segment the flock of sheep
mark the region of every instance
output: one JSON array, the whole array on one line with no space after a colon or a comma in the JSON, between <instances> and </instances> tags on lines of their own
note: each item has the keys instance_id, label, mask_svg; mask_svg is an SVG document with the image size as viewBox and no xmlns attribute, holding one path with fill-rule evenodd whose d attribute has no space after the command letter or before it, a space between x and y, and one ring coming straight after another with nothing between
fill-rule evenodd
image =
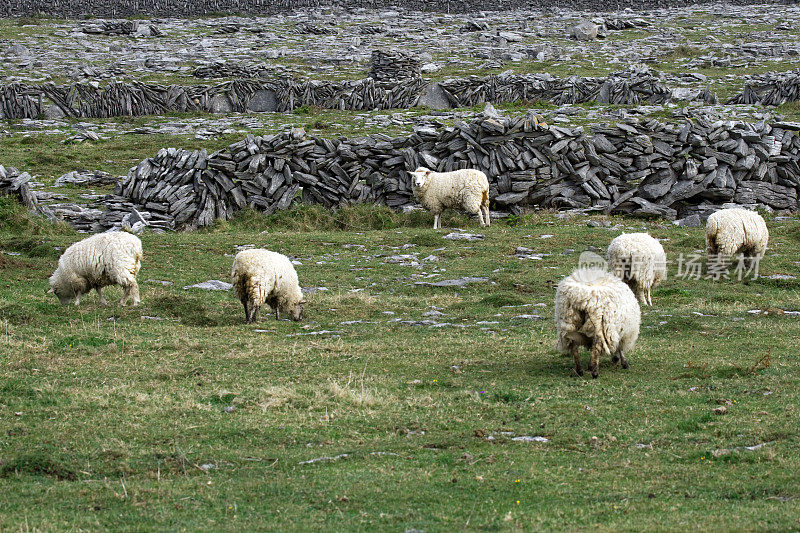
<instances>
[{"instance_id":1,"label":"flock of sheep","mask_svg":"<svg viewBox=\"0 0 800 533\"><path fill-rule=\"evenodd\" d=\"M652 305L651 290L666 277L666 256L662 244L646 233L620 234L608 246L608 259L612 272L602 268L578 268L558 284L555 299L555 319L558 336L558 349L573 356L577 375L583 375L579 349L584 346L591 351L589 369L593 378L598 377L599 356L612 356L612 362L628 369L626 354L634 349L639 333L641 317L640 304ZM64 305L74 299L76 306L83 295L95 289L102 305L106 303L101 292L104 286L119 285L123 288L122 306L131 298L135 307L140 301L136 278L143 255L140 239L126 231L93 235L68 247L59 259L57 268L50 278L50 289ZM255 322L261 307L266 303L274 310L277 318L282 314L296 321L301 320L305 302L294 266L285 255L262 249L240 251L234 258L231 277L236 295L243 304L247 323ZM413 191L422 206L434 214L434 229L441 228L440 215L445 208L456 208L477 216L482 226L489 226L489 184L484 172L470 168L441 174L422 167L411 173ZM741 254L751 262L760 260L764 255L769 237L765 222L758 213L740 208L718 210L708 218L706 229L707 254L731 257Z\"/></svg>"},{"instance_id":2,"label":"flock of sheep","mask_svg":"<svg viewBox=\"0 0 800 533\"><path fill-rule=\"evenodd\" d=\"M641 315L639 304L652 305L651 289L666 277L666 256L661 244L647 233L620 234L608 246L607 256L613 272L598 268L579 268L558 284L555 300L555 318L558 335L558 349L574 357L576 374L583 376L579 347L585 347L591 351L589 369L594 379L598 377L599 357L611 355L613 364L620 363L625 370L629 367L624 354L633 350L639 334ZM709 257L730 258L740 254L750 262L759 261L765 254L769 236L765 221L757 212L739 208L718 210L709 217L706 226L706 244Z\"/></svg>"}]
</instances>

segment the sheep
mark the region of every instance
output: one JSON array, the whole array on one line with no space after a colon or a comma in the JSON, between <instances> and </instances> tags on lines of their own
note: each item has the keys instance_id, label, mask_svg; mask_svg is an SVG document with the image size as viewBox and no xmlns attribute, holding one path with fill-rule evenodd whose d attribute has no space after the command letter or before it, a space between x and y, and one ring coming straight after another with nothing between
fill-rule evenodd
<instances>
[{"instance_id":1,"label":"sheep","mask_svg":"<svg viewBox=\"0 0 800 533\"><path fill-rule=\"evenodd\" d=\"M623 368L628 369L629 365L625 354L634 350L639 333L641 316L640 307L631 289L621 280L612 274L600 268L579 268L559 283L555 298L555 319L558 336L557 349L564 353L573 355L576 374L583 376L579 351L581 346L591 349L590 369L593 379L598 377L599 355L612 355L612 363L621 362Z\"/></svg>"},{"instance_id":2,"label":"sheep","mask_svg":"<svg viewBox=\"0 0 800 533\"><path fill-rule=\"evenodd\" d=\"M477 214L481 226L490 226L489 197L489 185L487 177L482 171L475 169L463 169L451 172L438 173L424 167L420 167L409 173L412 177L412 191L422 206L434 214L434 229L441 229L441 214L445 208L454 208L461 209L472 215Z\"/></svg>"},{"instance_id":3,"label":"sheep","mask_svg":"<svg viewBox=\"0 0 800 533\"><path fill-rule=\"evenodd\" d=\"M301 320L305 302L298 280L297 273L289 258L281 254L263 249L252 249L239 252L234 259L231 276L236 295L244 307L246 323L250 324L256 321L260 307L266 302L275 312L276 319L280 319L280 313L288 314L294 322Z\"/></svg>"},{"instance_id":4,"label":"sheep","mask_svg":"<svg viewBox=\"0 0 800 533\"><path fill-rule=\"evenodd\" d=\"M97 234L75 243L68 247L58 260L58 266L49 279L50 289L47 293L54 293L62 305L66 305L74 298L75 306L79 305L81 297L93 289L97 291L101 305L108 305L101 292L102 287L119 284L123 289L123 295L119 305L124 306L131 297L135 307L140 303L139 290L136 279L143 257L142 244L139 238L127 232L110 232Z\"/></svg>"},{"instance_id":5,"label":"sheep","mask_svg":"<svg viewBox=\"0 0 800 533\"><path fill-rule=\"evenodd\" d=\"M628 234L624 233L611 241L607 253L608 261L615 275L628 284L642 305L652 305L651 289L667 277L666 256L661 243L646 233L634 233Z\"/></svg>"},{"instance_id":6,"label":"sheep","mask_svg":"<svg viewBox=\"0 0 800 533\"><path fill-rule=\"evenodd\" d=\"M756 212L741 208L730 208L716 211L709 216L706 225L706 242L708 255L720 258L731 258L739 254L749 258L750 265L761 260L765 253L769 239L769 233L764 219Z\"/></svg>"}]
</instances>

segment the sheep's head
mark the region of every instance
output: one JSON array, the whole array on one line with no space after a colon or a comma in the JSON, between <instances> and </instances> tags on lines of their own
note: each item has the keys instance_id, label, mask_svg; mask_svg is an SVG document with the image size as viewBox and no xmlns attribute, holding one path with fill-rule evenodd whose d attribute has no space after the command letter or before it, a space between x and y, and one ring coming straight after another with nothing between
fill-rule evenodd
<instances>
[{"instance_id":1,"label":"sheep's head","mask_svg":"<svg viewBox=\"0 0 800 533\"><path fill-rule=\"evenodd\" d=\"M424 167L418 167L415 171L409 172L412 178L412 183L414 187L419 188L423 187L427 183L428 178L432 171Z\"/></svg>"},{"instance_id":2,"label":"sheep's head","mask_svg":"<svg viewBox=\"0 0 800 533\"><path fill-rule=\"evenodd\" d=\"M49 278L50 289L46 292L55 294L61 304L66 306L75 297L75 293L72 287L69 283L63 283L61 279L55 274Z\"/></svg>"},{"instance_id":3,"label":"sheep's head","mask_svg":"<svg viewBox=\"0 0 800 533\"><path fill-rule=\"evenodd\" d=\"M293 321L298 321L302 320L302 316L304 308L306 301L301 299L300 301L293 305L289 307L289 312L290 316Z\"/></svg>"}]
</instances>

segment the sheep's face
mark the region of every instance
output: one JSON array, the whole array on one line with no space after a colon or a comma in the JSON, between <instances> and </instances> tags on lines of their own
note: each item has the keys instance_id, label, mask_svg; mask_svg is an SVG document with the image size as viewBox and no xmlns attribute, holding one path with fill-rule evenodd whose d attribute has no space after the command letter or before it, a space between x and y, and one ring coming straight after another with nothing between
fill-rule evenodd
<instances>
[{"instance_id":1,"label":"sheep's face","mask_svg":"<svg viewBox=\"0 0 800 533\"><path fill-rule=\"evenodd\" d=\"M63 305L68 305L75 295L73 291L68 287L66 287L62 284L55 283L52 279L50 281L51 289L47 292L55 294L59 301Z\"/></svg>"},{"instance_id":2,"label":"sheep's face","mask_svg":"<svg viewBox=\"0 0 800 533\"><path fill-rule=\"evenodd\" d=\"M409 173L412 178L412 183L414 187L419 188L423 187L427 181L428 177L432 171L428 169L420 167L415 171Z\"/></svg>"},{"instance_id":3,"label":"sheep's face","mask_svg":"<svg viewBox=\"0 0 800 533\"><path fill-rule=\"evenodd\" d=\"M290 316L293 321L301 321L305 303L305 300L301 300L301 301L297 303L290 307L289 312Z\"/></svg>"}]
</instances>

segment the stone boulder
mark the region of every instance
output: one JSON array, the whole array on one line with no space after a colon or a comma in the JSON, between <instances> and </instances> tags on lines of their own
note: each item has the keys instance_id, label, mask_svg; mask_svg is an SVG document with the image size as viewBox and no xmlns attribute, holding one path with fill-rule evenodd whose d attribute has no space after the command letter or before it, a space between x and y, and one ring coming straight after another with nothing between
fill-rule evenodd
<instances>
[{"instance_id":1,"label":"stone boulder","mask_svg":"<svg viewBox=\"0 0 800 533\"><path fill-rule=\"evenodd\" d=\"M589 21L583 21L570 29L570 36L578 40L585 41L589 41L597 39L598 36L599 26Z\"/></svg>"},{"instance_id":2,"label":"stone boulder","mask_svg":"<svg viewBox=\"0 0 800 533\"><path fill-rule=\"evenodd\" d=\"M427 86L420 96L416 105L420 107L426 107L430 109L448 109L452 107L448 96L439 83L432 83Z\"/></svg>"},{"instance_id":3,"label":"stone boulder","mask_svg":"<svg viewBox=\"0 0 800 533\"><path fill-rule=\"evenodd\" d=\"M246 105L247 111L254 112L275 112L278 110L278 106L276 94L273 90L262 89L255 92Z\"/></svg>"}]
</instances>

